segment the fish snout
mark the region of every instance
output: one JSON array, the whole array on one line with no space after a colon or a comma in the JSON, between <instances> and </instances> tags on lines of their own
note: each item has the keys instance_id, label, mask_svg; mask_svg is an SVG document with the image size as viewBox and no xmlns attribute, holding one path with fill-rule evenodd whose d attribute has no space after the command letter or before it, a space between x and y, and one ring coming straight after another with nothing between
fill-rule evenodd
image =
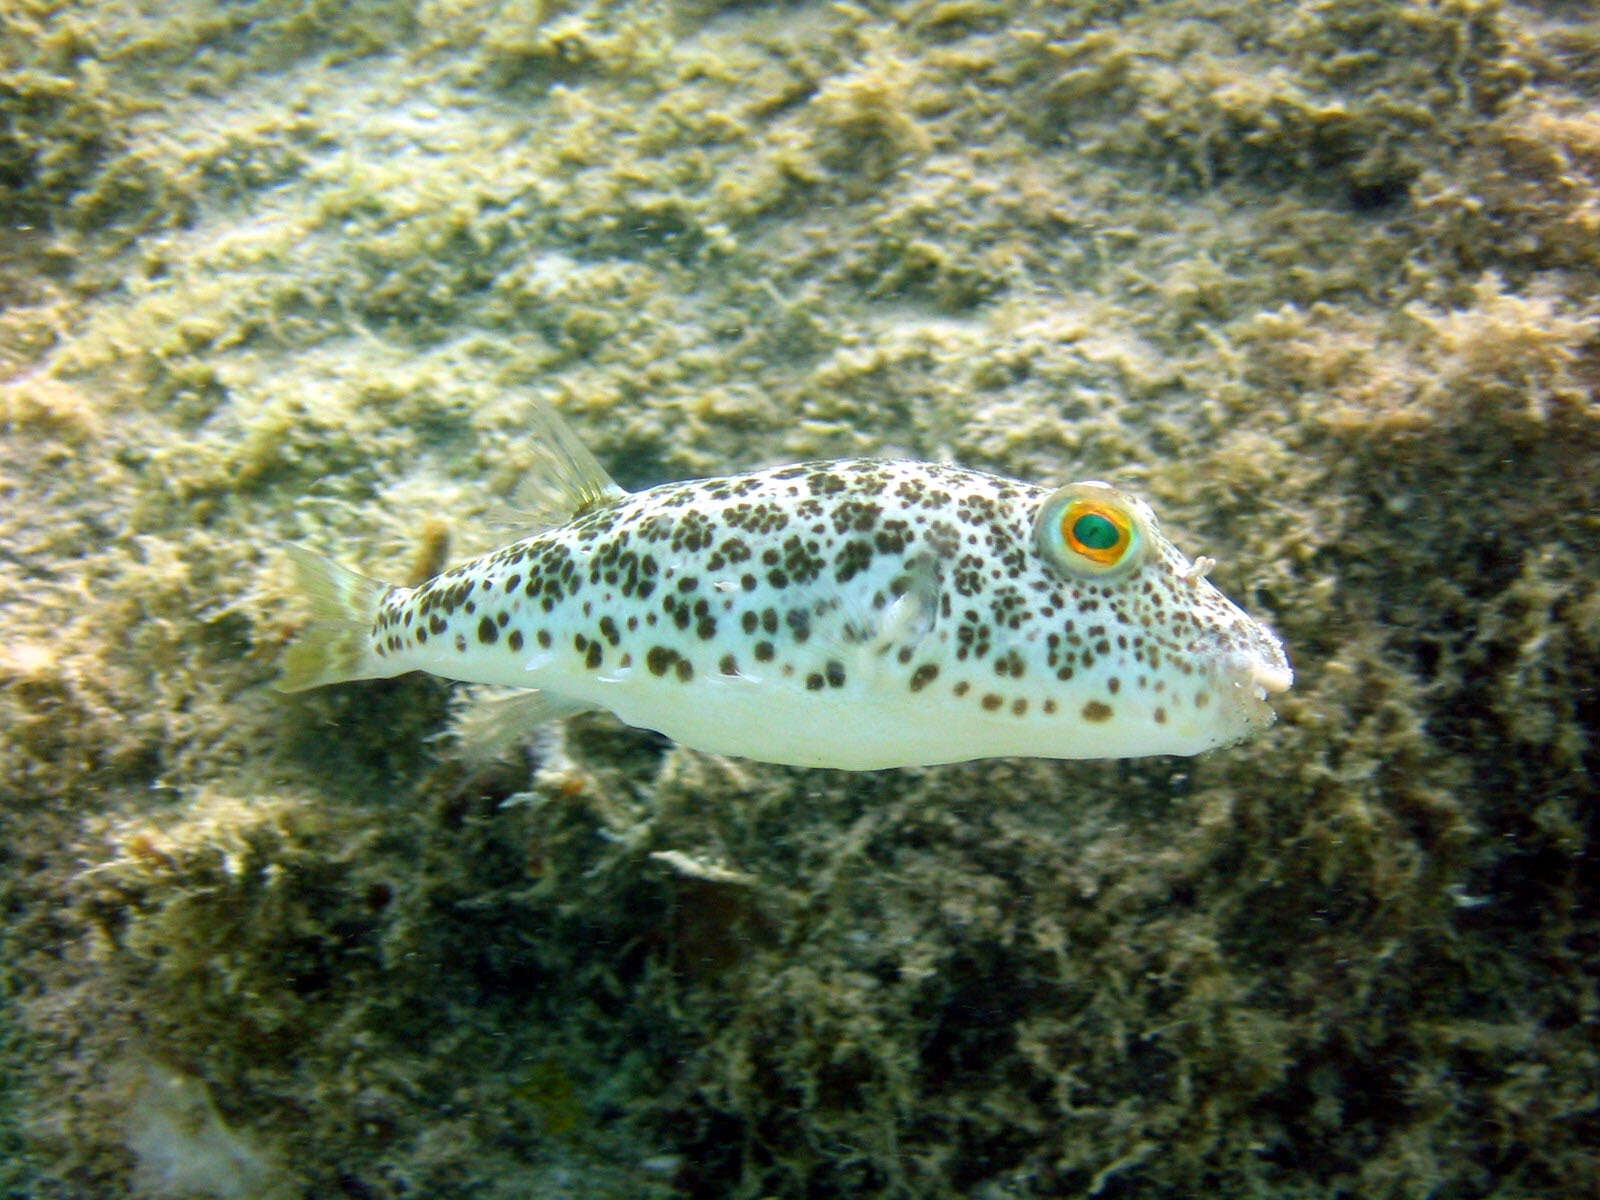
<instances>
[{"instance_id":1,"label":"fish snout","mask_svg":"<svg viewBox=\"0 0 1600 1200\"><path fill-rule=\"evenodd\" d=\"M1251 661L1244 667L1243 672L1248 683L1258 689L1261 699L1266 699L1267 695L1285 692L1292 687L1294 674L1281 650L1273 661L1258 659Z\"/></svg>"},{"instance_id":2,"label":"fish snout","mask_svg":"<svg viewBox=\"0 0 1600 1200\"><path fill-rule=\"evenodd\" d=\"M1266 728L1276 721L1277 715L1268 698L1287 691L1292 685L1294 676L1284 650L1276 638L1262 630L1249 648L1231 651L1223 660L1220 683L1224 680L1230 703L1224 702L1224 712L1231 712L1239 737Z\"/></svg>"}]
</instances>

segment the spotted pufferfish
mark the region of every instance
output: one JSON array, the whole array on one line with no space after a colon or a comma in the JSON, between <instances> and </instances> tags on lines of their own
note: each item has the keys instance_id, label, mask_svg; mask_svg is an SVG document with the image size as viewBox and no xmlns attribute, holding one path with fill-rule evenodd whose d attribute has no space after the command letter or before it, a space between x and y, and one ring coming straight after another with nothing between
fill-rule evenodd
<instances>
[{"instance_id":1,"label":"spotted pufferfish","mask_svg":"<svg viewBox=\"0 0 1600 1200\"><path fill-rule=\"evenodd\" d=\"M528 535L412 587L387 586L298 547L287 547L314 619L285 653L277 687L286 691L420 670L460 681L527 689L518 720L533 722L599 708L697 749L776 763L864 770L1007 756L1082 758L1190 755L1245 739L1274 721L1267 695L1288 689L1293 678L1283 645L1204 578L1211 560L1190 561L1162 535L1147 504L1103 482L1079 482L1052 489L955 466L877 459L809 462L625 492L557 417L546 413L536 483L541 505Z\"/></svg>"}]
</instances>

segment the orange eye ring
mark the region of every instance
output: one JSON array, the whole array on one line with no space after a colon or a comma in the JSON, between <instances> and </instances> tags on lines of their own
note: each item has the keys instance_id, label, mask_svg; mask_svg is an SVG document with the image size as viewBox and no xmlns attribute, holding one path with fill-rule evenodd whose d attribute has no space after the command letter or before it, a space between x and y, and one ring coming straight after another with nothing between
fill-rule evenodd
<instances>
[{"instance_id":1,"label":"orange eye ring","mask_svg":"<svg viewBox=\"0 0 1600 1200\"><path fill-rule=\"evenodd\" d=\"M1117 566L1133 544L1133 527L1126 514L1115 508L1092 500L1081 499L1068 504L1059 518L1060 532L1067 548L1098 566L1108 568Z\"/></svg>"},{"instance_id":2,"label":"orange eye ring","mask_svg":"<svg viewBox=\"0 0 1600 1200\"><path fill-rule=\"evenodd\" d=\"M1060 571L1068 576L1095 577L1123 574L1137 566L1147 553L1153 524L1147 508L1140 502L1099 481L1067 485L1050 496L1039 510L1034 526L1035 544L1039 552Z\"/></svg>"}]
</instances>

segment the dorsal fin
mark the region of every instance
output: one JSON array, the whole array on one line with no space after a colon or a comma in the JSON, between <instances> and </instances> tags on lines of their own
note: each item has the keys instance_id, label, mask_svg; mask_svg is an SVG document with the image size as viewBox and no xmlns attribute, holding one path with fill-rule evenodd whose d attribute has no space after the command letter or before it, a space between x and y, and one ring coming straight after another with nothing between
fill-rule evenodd
<instances>
[{"instance_id":1,"label":"dorsal fin","mask_svg":"<svg viewBox=\"0 0 1600 1200\"><path fill-rule=\"evenodd\" d=\"M627 494L608 474L565 420L551 407L542 401L535 404L528 434L533 457L522 473L505 505L498 506L493 516L495 523L514 526L526 534L562 524L585 512L610 503Z\"/></svg>"}]
</instances>

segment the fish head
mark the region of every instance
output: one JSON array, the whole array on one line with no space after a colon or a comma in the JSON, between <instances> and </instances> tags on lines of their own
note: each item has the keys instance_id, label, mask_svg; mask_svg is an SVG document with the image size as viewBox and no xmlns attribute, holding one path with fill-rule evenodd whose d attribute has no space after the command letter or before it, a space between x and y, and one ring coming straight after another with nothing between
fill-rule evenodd
<instances>
[{"instance_id":1,"label":"fish head","mask_svg":"<svg viewBox=\"0 0 1600 1200\"><path fill-rule=\"evenodd\" d=\"M1034 544L1066 601L1060 615L1058 679L1064 676L1083 703L1064 706L1071 719L1099 721L1107 744L1121 753L1190 754L1237 742L1269 726L1276 716L1267 698L1290 688L1294 676L1281 640L1231 601L1206 578L1210 559L1190 560L1164 537L1148 504L1099 480L1070 484L1051 494L1038 508L1033 527Z\"/></svg>"}]
</instances>

